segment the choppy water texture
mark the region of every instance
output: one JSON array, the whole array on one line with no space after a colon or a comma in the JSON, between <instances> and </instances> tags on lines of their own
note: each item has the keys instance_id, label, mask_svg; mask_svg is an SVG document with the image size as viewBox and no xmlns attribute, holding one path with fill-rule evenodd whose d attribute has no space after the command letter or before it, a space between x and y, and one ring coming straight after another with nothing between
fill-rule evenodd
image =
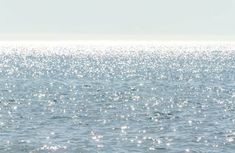
<instances>
[{"instance_id":1,"label":"choppy water texture","mask_svg":"<svg viewBox=\"0 0 235 153\"><path fill-rule=\"evenodd\" d=\"M214 43L207 44L189 43L171 43L109 44L91 44L87 43L79 44L45 44L1 43L0 48L0 152L16 153L40 153L49 152L88 153L95 152L108 153L115 152L119 153L170 152L174 153L183 152L194 152L233 153L235 148L235 45Z\"/></svg>"}]
</instances>

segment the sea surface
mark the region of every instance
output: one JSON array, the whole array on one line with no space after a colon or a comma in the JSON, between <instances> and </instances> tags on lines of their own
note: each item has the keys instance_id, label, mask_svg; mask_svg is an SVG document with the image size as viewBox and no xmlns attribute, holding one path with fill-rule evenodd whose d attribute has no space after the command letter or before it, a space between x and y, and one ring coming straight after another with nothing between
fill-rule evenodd
<instances>
[{"instance_id":1,"label":"sea surface","mask_svg":"<svg viewBox=\"0 0 235 153\"><path fill-rule=\"evenodd\" d=\"M164 42L120 43L116 42L110 43L75 42L71 43L49 42L45 43L29 42L1 42L0 47L0 153L43 153L47 152L60 153L146 153L182 153L186 152L197 153L234 153L235 147L235 44L218 42L208 43Z\"/></svg>"}]
</instances>

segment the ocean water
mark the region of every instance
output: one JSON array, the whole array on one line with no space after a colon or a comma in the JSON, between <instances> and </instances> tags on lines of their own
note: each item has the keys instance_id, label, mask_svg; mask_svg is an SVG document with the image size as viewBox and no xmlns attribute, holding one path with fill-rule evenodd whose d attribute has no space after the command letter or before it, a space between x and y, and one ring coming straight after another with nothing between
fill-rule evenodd
<instances>
[{"instance_id":1,"label":"ocean water","mask_svg":"<svg viewBox=\"0 0 235 153\"><path fill-rule=\"evenodd\" d=\"M145 43L41 43L6 43L0 43L0 153L43 153L47 152L64 153L90 153L94 152L107 153L115 152L120 153L149 153L153 152L166 153L182 153L186 152L199 153L209 152L218 153L224 152L233 153L235 149L235 44L229 43Z\"/></svg>"}]
</instances>

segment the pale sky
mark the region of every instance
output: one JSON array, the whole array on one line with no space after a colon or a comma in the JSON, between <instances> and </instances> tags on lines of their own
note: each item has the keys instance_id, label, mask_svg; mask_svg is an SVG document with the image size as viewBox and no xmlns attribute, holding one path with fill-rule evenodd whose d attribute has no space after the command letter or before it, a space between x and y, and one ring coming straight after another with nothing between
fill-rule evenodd
<instances>
[{"instance_id":1,"label":"pale sky","mask_svg":"<svg viewBox=\"0 0 235 153\"><path fill-rule=\"evenodd\" d=\"M0 0L0 40L84 40L102 39L141 40L228 40L235 40L235 0Z\"/></svg>"}]
</instances>

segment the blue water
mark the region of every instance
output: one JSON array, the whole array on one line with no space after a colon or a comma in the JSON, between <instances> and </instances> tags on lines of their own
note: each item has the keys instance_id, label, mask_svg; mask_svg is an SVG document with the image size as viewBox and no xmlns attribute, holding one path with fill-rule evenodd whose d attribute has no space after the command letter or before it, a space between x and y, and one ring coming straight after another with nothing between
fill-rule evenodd
<instances>
[{"instance_id":1,"label":"blue water","mask_svg":"<svg viewBox=\"0 0 235 153\"><path fill-rule=\"evenodd\" d=\"M0 153L41 153L48 152L65 153L89 153L93 152L108 153L114 152L121 153L167 152L172 153L192 152L197 153L208 152L219 153L223 152L234 153L235 147L235 45L219 44L177 44L105 45L55 44L51 46L47 44L28 45L0 44Z\"/></svg>"}]
</instances>

